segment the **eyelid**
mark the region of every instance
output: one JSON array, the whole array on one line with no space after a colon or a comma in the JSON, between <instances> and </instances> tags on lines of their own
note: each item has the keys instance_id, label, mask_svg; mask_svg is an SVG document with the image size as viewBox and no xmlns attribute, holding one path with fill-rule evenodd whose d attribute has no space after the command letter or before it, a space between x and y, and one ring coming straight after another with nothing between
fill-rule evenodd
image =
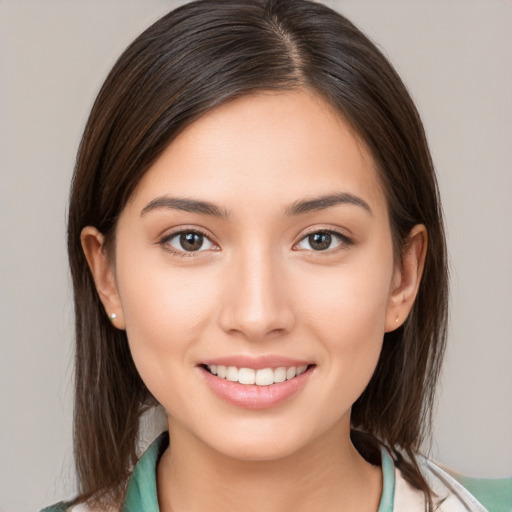
<instances>
[{"instance_id":1,"label":"eyelid","mask_svg":"<svg viewBox=\"0 0 512 512\"><path fill-rule=\"evenodd\" d=\"M332 227L315 227L310 229L306 232L301 234L300 238L293 246L293 250L302 251L306 251L320 254L323 253L331 253L341 248L345 248L355 244L354 240L343 231L343 230ZM341 242L335 247L323 250L316 251L313 249L297 249L296 247L302 242L310 236L317 233L324 233L332 235L337 238Z\"/></svg>"},{"instance_id":2,"label":"eyelid","mask_svg":"<svg viewBox=\"0 0 512 512\"><path fill-rule=\"evenodd\" d=\"M213 250L220 250L218 244L214 241L212 236L205 230L197 226L177 226L158 238L157 244L161 246L166 251L174 255L182 257L196 257L203 253ZM209 249L194 251L179 250L173 247L168 242L179 235L184 234L185 233L195 233L201 235L209 241L214 247Z\"/></svg>"}]
</instances>

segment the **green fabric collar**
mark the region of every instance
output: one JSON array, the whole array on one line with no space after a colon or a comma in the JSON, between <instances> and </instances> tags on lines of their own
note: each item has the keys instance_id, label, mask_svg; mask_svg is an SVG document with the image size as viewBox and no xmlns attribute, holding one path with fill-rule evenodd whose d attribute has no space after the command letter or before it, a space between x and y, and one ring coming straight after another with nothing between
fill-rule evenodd
<instances>
[{"instance_id":1,"label":"green fabric collar","mask_svg":"<svg viewBox=\"0 0 512 512\"><path fill-rule=\"evenodd\" d=\"M159 512L156 481L156 470L158 461L165 450L168 446L169 442L168 432L164 432L153 442L139 460L130 479L122 512ZM395 474L393 461L385 449L382 450L383 493L382 494L378 512L392 512L393 508L395 484Z\"/></svg>"},{"instance_id":2,"label":"green fabric collar","mask_svg":"<svg viewBox=\"0 0 512 512\"><path fill-rule=\"evenodd\" d=\"M125 501L123 505L122 512L159 512L156 481L156 470L159 459L168 446L169 442L168 432L164 432L152 443L139 460L130 479L127 490Z\"/></svg>"},{"instance_id":3,"label":"green fabric collar","mask_svg":"<svg viewBox=\"0 0 512 512\"><path fill-rule=\"evenodd\" d=\"M383 447L381 450L381 459L383 479L383 489L380 504L377 512L393 512L394 505L395 483L395 469L393 460L387 451Z\"/></svg>"}]
</instances>

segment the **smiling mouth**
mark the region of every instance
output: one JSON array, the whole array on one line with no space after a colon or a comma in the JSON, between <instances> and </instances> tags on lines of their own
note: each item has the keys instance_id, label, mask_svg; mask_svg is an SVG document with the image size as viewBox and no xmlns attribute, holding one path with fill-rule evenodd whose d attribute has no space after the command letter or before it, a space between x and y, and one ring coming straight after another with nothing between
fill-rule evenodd
<instances>
[{"instance_id":1,"label":"smiling mouth","mask_svg":"<svg viewBox=\"0 0 512 512\"><path fill-rule=\"evenodd\" d=\"M312 365L305 365L298 367L286 367L254 369L243 367L239 368L234 366L212 365L202 365L205 370L221 379L246 385L267 386L291 380L307 371Z\"/></svg>"}]
</instances>

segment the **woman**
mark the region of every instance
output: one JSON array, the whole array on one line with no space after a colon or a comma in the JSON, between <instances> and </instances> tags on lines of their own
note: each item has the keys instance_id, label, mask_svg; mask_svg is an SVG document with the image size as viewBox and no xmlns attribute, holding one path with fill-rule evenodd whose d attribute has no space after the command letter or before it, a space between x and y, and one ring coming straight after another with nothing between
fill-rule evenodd
<instances>
[{"instance_id":1,"label":"woman","mask_svg":"<svg viewBox=\"0 0 512 512\"><path fill-rule=\"evenodd\" d=\"M71 194L68 240L75 295L77 347L76 357L75 452L79 491L74 510L273 510L485 510L462 488L417 453L430 425L430 413L445 342L447 298L446 254L440 205L434 171L419 116L402 82L377 48L346 19L320 4L301 1L205 1L190 3L170 13L144 32L121 56L97 97L80 147ZM167 411L168 429L137 462L136 445L140 415L156 403Z\"/></svg>"}]
</instances>

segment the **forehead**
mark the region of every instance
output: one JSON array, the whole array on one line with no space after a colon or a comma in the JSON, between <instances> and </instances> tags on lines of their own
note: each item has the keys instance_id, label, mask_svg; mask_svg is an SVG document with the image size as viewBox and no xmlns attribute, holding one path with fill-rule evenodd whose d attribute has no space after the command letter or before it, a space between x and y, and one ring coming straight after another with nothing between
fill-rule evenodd
<instances>
[{"instance_id":1,"label":"forehead","mask_svg":"<svg viewBox=\"0 0 512 512\"><path fill-rule=\"evenodd\" d=\"M314 196L333 192L347 192L361 196L378 210L387 210L384 197L371 155L352 128L334 108L322 98L307 89L290 92L264 92L232 100L210 111L183 130L154 163L139 182L132 199L139 204L167 194L186 197L193 196L220 203L229 208L230 201L265 197L274 203L288 203L308 195Z\"/></svg>"}]
</instances>

